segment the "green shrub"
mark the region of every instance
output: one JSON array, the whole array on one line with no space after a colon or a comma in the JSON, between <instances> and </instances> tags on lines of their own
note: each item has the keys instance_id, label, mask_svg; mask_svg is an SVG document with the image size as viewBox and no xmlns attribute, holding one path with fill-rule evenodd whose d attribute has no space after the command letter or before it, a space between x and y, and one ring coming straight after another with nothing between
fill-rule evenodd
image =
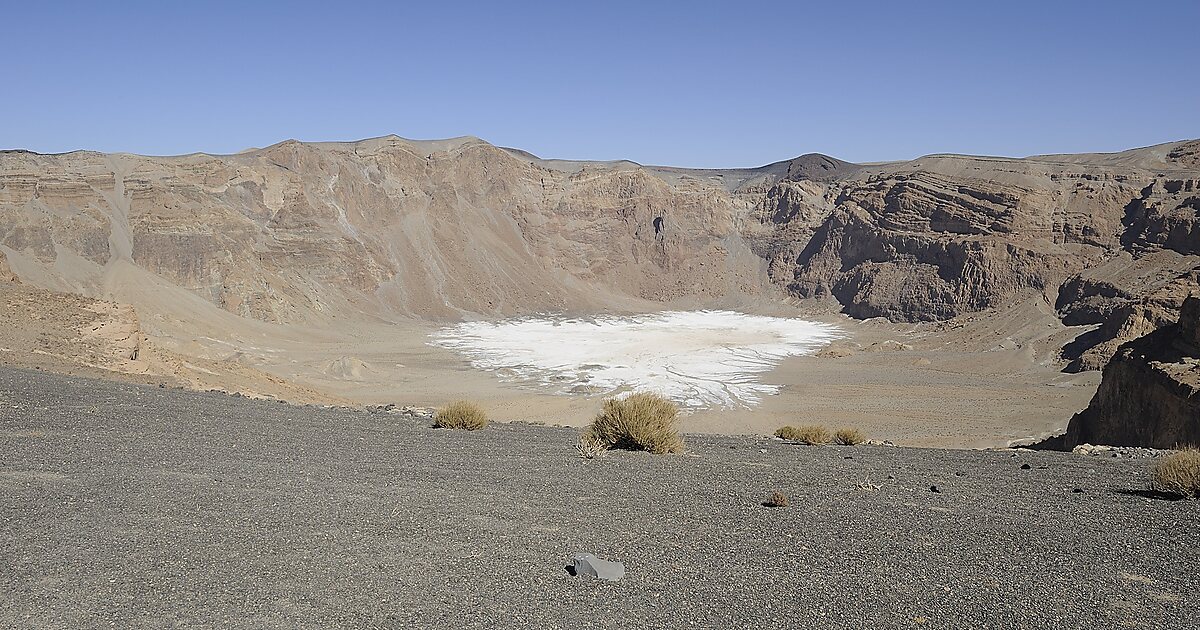
<instances>
[{"instance_id":1,"label":"green shrub","mask_svg":"<svg viewBox=\"0 0 1200 630\"><path fill-rule=\"evenodd\" d=\"M609 399L604 401L601 412L597 416L584 436L598 441L610 448L633 450L642 450L658 454L682 452L683 442L677 431L679 408L675 403L664 397L653 393L635 393L623 399Z\"/></svg>"},{"instance_id":2,"label":"green shrub","mask_svg":"<svg viewBox=\"0 0 1200 630\"><path fill-rule=\"evenodd\" d=\"M479 405L469 401L455 401L437 410L434 417L434 425L440 428L459 429L471 431L482 429L487 426L488 420L484 411Z\"/></svg>"},{"instance_id":3,"label":"green shrub","mask_svg":"<svg viewBox=\"0 0 1200 630\"><path fill-rule=\"evenodd\" d=\"M819 445L828 444L832 438L829 431L825 427L819 426L808 426L796 427L789 425L780 428L775 433L776 436L786 440L795 441L803 444L812 445Z\"/></svg>"},{"instance_id":4,"label":"green shrub","mask_svg":"<svg viewBox=\"0 0 1200 630\"><path fill-rule=\"evenodd\" d=\"M834 443L839 445L854 446L862 443L866 441L866 437L864 433L858 429L854 428L842 428L835 432L833 438Z\"/></svg>"},{"instance_id":5,"label":"green shrub","mask_svg":"<svg viewBox=\"0 0 1200 630\"><path fill-rule=\"evenodd\" d=\"M1188 448L1172 454L1162 459L1155 468L1154 473L1155 482L1162 491L1172 494L1192 498L1200 498L1200 450L1193 448Z\"/></svg>"}]
</instances>

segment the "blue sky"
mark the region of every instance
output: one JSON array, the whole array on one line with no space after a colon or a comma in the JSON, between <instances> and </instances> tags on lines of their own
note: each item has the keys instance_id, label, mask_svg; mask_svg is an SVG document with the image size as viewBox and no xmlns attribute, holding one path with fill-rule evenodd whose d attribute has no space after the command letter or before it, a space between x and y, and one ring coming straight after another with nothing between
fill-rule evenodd
<instances>
[{"instance_id":1,"label":"blue sky","mask_svg":"<svg viewBox=\"0 0 1200 630\"><path fill-rule=\"evenodd\" d=\"M394 134L417 139L472 135L548 157L633 160L644 163L708 167L757 165L816 151L855 161L899 159L935 152L1005 155L1116 150L1200 136L1200 50L1195 43L1200 1L1121 3L1060 1L1024 2L554 2L290 3L244 2L1 2L5 25L3 92L0 96L0 147L57 152L81 148L154 154L225 153L284 140L345 140Z\"/></svg>"}]
</instances>

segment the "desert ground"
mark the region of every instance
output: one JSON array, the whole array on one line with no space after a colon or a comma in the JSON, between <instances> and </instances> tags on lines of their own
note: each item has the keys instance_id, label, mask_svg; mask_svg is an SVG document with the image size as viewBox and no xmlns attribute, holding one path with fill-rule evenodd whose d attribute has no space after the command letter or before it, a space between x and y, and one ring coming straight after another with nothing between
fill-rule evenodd
<instances>
[{"instance_id":1,"label":"desert ground","mask_svg":"<svg viewBox=\"0 0 1200 630\"><path fill-rule=\"evenodd\" d=\"M578 430L511 423L472 433L431 428L428 419L351 409L297 405L0 367L0 564L0 626L27 628L99 627L362 628L586 627L897 628L1189 627L1200 614L1200 516L1194 501L1167 501L1147 490L1152 460L1046 452L919 449L886 446L806 447L763 437L687 436L688 454L673 457L616 451L586 461L572 449ZM625 563L627 575L615 584L571 575L564 569L576 551ZM790 497L788 508L761 505L773 490Z\"/></svg>"},{"instance_id":2,"label":"desert ground","mask_svg":"<svg viewBox=\"0 0 1200 630\"><path fill-rule=\"evenodd\" d=\"M606 393L557 395L552 388L503 378L503 374L475 369L462 354L431 344L431 335L454 322L410 318L385 322L333 321L309 326L269 324L235 316L175 287L164 287L150 314L132 323L112 317L115 305L16 284L0 284L6 299L0 315L11 324L0 329L0 363L199 389L213 389L298 402L356 406L385 404L437 406L462 397L480 402L494 419L580 427L592 419ZM1086 406L1099 380L1099 373L1064 374L1056 350L1087 327L1065 327L1053 315L1052 309L1035 297L1007 311L939 323L898 325L882 319L854 320L819 302L743 301L729 306L742 312L807 319L836 325L845 337L810 356L789 357L759 379L782 388L754 407L696 409L685 414L681 427L687 432L736 435L768 435L787 423L858 427L876 439L906 445L968 448L1002 446L1061 432L1070 416ZM625 301L609 312L631 313L690 308L690 304L649 305ZM141 335L138 360L128 361L130 327Z\"/></svg>"},{"instance_id":3,"label":"desert ground","mask_svg":"<svg viewBox=\"0 0 1200 630\"><path fill-rule=\"evenodd\" d=\"M848 336L820 354L788 358L761 379L784 386L777 395L766 396L756 408L707 408L686 413L681 426L688 432L768 435L783 424L818 424L856 426L878 439L914 446L969 447L1002 446L1061 430L1071 415L1086 406L1100 377L1097 373L1063 374L1052 364L1041 364L1031 341L1013 342L998 334L986 352L975 352L952 335L898 327L882 322L865 324L827 314L823 317L842 326ZM291 348L283 354L303 357L294 365L261 364L260 368L303 385L361 403L436 406L461 397L480 401L496 419L578 427L591 421L604 395L553 395L548 388L505 381L496 374L473 369L461 355L429 345L428 336L437 328L418 323L405 330L394 327L363 335L380 340L374 343L358 341L333 342L323 348ZM340 357L335 370L350 362L358 373L342 379L328 373L330 356Z\"/></svg>"}]
</instances>

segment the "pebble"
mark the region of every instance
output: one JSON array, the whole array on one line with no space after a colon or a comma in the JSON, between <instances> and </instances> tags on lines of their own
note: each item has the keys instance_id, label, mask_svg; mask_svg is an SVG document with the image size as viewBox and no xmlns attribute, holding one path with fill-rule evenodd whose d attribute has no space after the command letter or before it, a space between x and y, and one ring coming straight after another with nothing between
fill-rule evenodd
<instances>
[{"instance_id":1,"label":"pebble","mask_svg":"<svg viewBox=\"0 0 1200 630\"><path fill-rule=\"evenodd\" d=\"M1094 456L1100 456L1116 458L1144 459L1161 457L1171 453L1170 449L1158 449L1142 447L1122 446L1094 445L1085 443L1075 447L1071 452L1077 455Z\"/></svg>"}]
</instances>

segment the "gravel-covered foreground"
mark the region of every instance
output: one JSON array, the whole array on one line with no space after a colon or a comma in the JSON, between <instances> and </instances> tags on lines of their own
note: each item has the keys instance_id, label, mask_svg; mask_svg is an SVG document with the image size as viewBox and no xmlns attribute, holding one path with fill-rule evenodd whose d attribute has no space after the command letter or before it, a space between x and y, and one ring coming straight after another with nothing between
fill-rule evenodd
<instances>
[{"instance_id":1,"label":"gravel-covered foreground","mask_svg":"<svg viewBox=\"0 0 1200 630\"><path fill-rule=\"evenodd\" d=\"M576 431L523 425L494 426L477 433L448 432L392 414L303 407L0 368L0 628L174 627L286 628L299 627L922 627L1194 627L1200 617L1200 502L1159 500L1145 495L1152 461L1034 452L947 451L881 447L802 447L767 439L690 437L688 457L619 452L584 461L573 450ZM578 550L626 563L627 576L615 584L572 576L564 568ZM766 508L760 503L776 488L791 497L790 507Z\"/></svg>"}]
</instances>

